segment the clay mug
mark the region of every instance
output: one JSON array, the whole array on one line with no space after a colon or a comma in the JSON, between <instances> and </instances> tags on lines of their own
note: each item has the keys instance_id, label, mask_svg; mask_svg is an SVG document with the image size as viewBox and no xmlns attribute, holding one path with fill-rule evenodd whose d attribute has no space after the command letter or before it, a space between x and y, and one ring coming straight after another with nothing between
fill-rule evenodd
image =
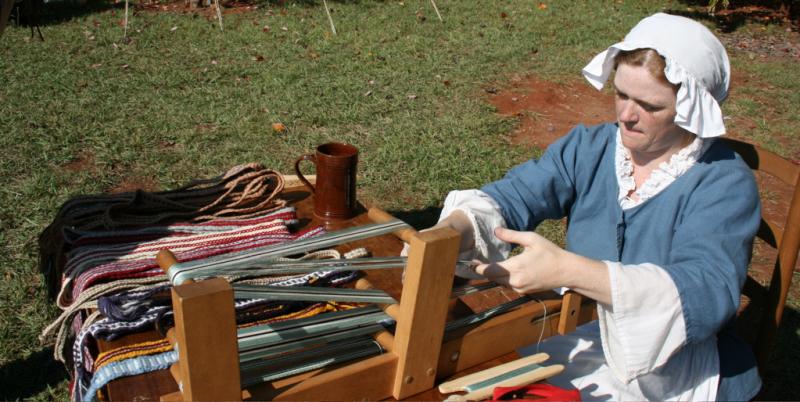
<instances>
[{"instance_id":1,"label":"clay mug","mask_svg":"<svg viewBox=\"0 0 800 402\"><path fill-rule=\"evenodd\" d=\"M302 155L295 162L295 171L298 177L311 191L314 195L314 215L323 219L346 219L352 217L357 209L356 192L356 174L358 159L358 149L350 144L332 142L323 144L318 146L315 153ZM300 163L304 161L310 161L316 165L316 186L312 185L303 175L300 170Z\"/></svg>"}]
</instances>

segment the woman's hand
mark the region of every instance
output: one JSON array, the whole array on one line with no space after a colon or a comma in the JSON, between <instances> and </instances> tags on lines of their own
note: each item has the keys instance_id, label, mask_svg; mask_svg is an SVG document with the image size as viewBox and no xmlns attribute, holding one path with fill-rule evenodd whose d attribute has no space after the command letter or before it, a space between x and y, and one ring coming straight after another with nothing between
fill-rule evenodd
<instances>
[{"instance_id":1,"label":"woman's hand","mask_svg":"<svg viewBox=\"0 0 800 402\"><path fill-rule=\"evenodd\" d=\"M610 280L607 267L603 262L587 258L562 249L545 238L533 232L520 232L503 228L496 228L495 235L502 241L518 244L524 248L523 252L500 262L475 266L475 272L494 282L507 286L519 293L532 293L562 287L567 287L605 304L611 304Z\"/></svg>"},{"instance_id":2,"label":"woman's hand","mask_svg":"<svg viewBox=\"0 0 800 402\"><path fill-rule=\"evenodd\" d=\"M510 243L514 243L524 247L524 251L501 262L477 265L475 271L492 281L509 287L519 293L533 293L558 287L566 286L562 277L565 271L559 266L567 257L567 252L543 237L533 232L521 232L503 228L496 228L495 235L498 239Z\"/></svg>"}]
</instances>

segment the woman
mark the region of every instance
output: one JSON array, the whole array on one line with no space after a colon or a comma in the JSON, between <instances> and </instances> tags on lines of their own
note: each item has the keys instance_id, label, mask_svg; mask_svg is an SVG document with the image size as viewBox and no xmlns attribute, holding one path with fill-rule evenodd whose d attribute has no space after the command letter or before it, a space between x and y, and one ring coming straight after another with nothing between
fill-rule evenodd
<instances>
[{"instance_id":1,"label":"woman","mask_svg":"<svg viewBox=\"0 0 800 402\"><path fill-rule=\"evenodd\" d=\"M567 365L567 372L550 380L558 385L578 387L585 399L632 400L745 400L754 397L760 386L752 352L731 330L760 217L758 192L751 171L736 154L714 139L725 132L719 104L726 98L730 75L727 54L718 39L702 25L684 17L656 14L641 21L623 40L596 56L582 72L599 90L614 69L617 123L589 127L579 126L551 146L539 160L531 160L510 170L505 177L478 190L454 191L447 196L438 227L449 226L461 233L463 256L493 263L476 265L474 272L458 272L462 276L480 275L525 294L564 286L598 301L598 321L582 326L574 334L549 339L540 349L551 354L551 361ZM543 220L566 217L568 222L566 251L531 231ZM523 252L508 259L509 242L525 247Z\"/></svg>"}]
</instances>

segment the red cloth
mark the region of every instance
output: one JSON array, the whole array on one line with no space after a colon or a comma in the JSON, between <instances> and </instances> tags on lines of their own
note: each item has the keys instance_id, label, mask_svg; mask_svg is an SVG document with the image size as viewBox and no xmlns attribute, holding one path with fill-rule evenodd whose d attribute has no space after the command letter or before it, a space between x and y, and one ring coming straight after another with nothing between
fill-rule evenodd
<instances>
[{"instance_id":1,"label":"red cloth","mask_svg":"<svg viewBox=\"0 0 800 402\"><path fill-rule=\"evenodd\" d=\"M496 387L493 392L492 401L535 401L539 402L550 401L581 401L581 396L579 390L569 390L548 384L530 384L532 385L509 387Z\"/></svg>"}]
</instances>

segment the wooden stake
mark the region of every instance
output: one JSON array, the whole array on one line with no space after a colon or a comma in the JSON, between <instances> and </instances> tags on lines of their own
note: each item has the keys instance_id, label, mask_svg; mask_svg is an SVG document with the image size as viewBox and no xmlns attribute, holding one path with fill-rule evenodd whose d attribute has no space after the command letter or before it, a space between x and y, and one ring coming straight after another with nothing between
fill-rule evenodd
<instances>
[{"instance_id":1,"label":"wooden stake","mask_svg":"<svg viewBox=\"0 0 800 402\"><path fill-rule=\"evenodd\" d=\"M323 0L325 10L330 23L331 29L334 35L336 35L337 34L332 17L329 10L326 0Z\"/></svg>"},{"instance_id":2,"label":"wooden stake","mask_svg":"<svg viewBox=\"0 0 800 402\"><path fill-rule=\"evenodd\" d=\"M125 5L124 24L124 30L123 39L127 39L128 19L128 15L129 1L125 0Z\"/></svg>"},{"instance_id":3,"label":"wooden stake","mask_svg":"<svg viewBox=\"0 0 800 402\"><path fill-rule=\"evenodd\" d=\"M214 0L216 11L217 16L219 25L221 31L224 31L223 28L222 18L219 0Z\"/></svg>"},{"instance_id":4,"label":"wooden stake","mask_svg":"<svg viewBox=\"0 0 800 402\"><path fill-rule=\"evenodd\" d=\"M437 15L438 19L442 22L443 22L443 18L442 17L434 0L431 0L431 3Z\"/></svg>"}]
</instances>

